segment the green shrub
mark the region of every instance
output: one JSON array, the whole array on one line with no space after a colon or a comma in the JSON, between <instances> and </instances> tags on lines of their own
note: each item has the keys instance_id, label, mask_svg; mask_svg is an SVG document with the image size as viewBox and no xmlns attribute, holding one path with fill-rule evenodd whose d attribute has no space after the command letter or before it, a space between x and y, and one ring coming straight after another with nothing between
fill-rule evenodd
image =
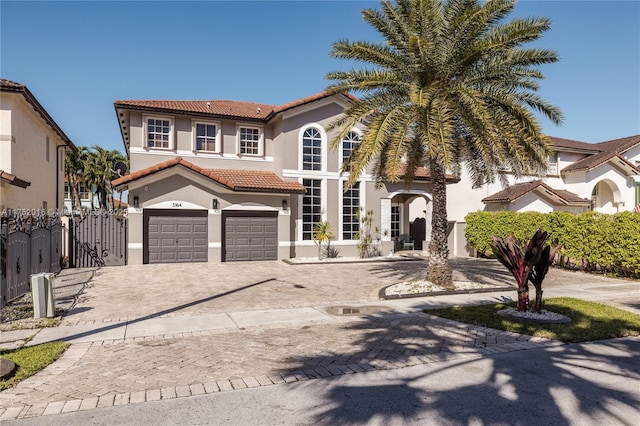
<instances>
[{"instance_id":1,"label":"green shrub","mask_svg":"<svg viewBox=\"0 0 640 426\"><path fill-rule=\"evenodd\" d=\"M475 249L482 255L489 255L493 235L503 238L511 233L521 243L532 236L538 228L542 228L551 234L550 243L562 244L563 248L559 253L559 263L564 266L576 267L589 271L598 271L612 273L622 276L640 278L640 214L629 212L623 212L613 215L590 212L575 214L564 212L557 212L546 214L535 212L518 213L514 212L475 212L465 216L466 228L465 233L469 246Z\"/></svg>"}]
</instances>

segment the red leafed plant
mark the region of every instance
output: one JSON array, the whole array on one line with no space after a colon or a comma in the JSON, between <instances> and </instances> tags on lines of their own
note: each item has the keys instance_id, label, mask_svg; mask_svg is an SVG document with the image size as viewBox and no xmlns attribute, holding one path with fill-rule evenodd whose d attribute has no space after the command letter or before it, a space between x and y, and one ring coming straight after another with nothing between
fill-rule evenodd
<instances>
[{"instance_id":1,"label":"red leafed plant","mask_svg":"<svg viewBox=\"0 0 640 426\"><path fill-rule=\"evenodd\" d=\"M552 247L547 245L543 249L542 254L538 262L534 265L529 278L536 290L536 295L534 307L534 312L540 313L542 306L542 296L543 292L542 287L542 283L550 267L554 261L556 253L563 245L556 245Z\"/></svg>"},{"instance_id":2,"label":"red leafed plant","mask_svg":"<svg viewBox=\"0 0 640 426\"><path fill-rule=\"evenodd\" d=\"M529 301L528 290L528 283L532 271L537 263L541 265L539 271L535 276L539 278L540 290L542 280L548 269L549 261L541 262L545 251L546 244L549 234L540 228L529 241L521 249L512 234L504 238L494 236L491 246L494 253L498 259L512 274L516 280L518 287L518 296L517 307L518 311L527 311ZM546 264L546 270L543 268Z\"/></svg>"}]
</instances>

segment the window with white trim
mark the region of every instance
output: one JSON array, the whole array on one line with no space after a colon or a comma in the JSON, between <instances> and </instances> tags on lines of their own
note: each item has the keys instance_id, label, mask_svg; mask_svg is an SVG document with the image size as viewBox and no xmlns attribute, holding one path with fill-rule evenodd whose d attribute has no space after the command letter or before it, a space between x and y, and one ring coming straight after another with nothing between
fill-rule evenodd
<instances>
[{"instance_id":1,"label":"window with white trim","mask_svg":"<svg viewBox=\"0 0 640 426\"><path fill-rule=\"evenodd\" d=\"M149 148L163 148L167 149L170 148L171 134L171 120L163 118L150 118L152 117L146 119L146 146Z\"/></svg>"},{"instance_id":2,"label":"window with white trim","mask_svg":"<svg viewBox=\"0 0 640 426\"><path fill-rule=\"evenodd\" d=\"M217 141L218 125L213 123L204 123L198 122L194 124L195 138L195 151L201 151L218 152Z\"/></svg>"},{"instance_id":3,"label":"window with white trim","mask_svg":"<svg viewBox=\"0 0 640 426\"><path fill-rule=\"evenodd\" d=\"M342 236L343 240L353 240L358 239L359 227L358 212L360 208L360 182L356 182L354 185L347 189L347 182L343 181L343 196L342 219Z\"/></svg>"},{"instance_id":4,"label":"window with white trim","mask_svg":"<svg viewBox=\"0 0 640 426\"><path fill-rule=\"evenodd\" d=\"M555 152L553 153L548 155L548 163L549 165L547 170L547 174L550 175L557 175L558 173L558 154L559 153Z\"/></svg>"},{"instance_id":5,"label":"window with white trim","mask_svg":"<svg viewBox=\"0 0 640 426\"><path fill-rule=\"evenodd\" d=\"M88 191L87 190L84 183L79 183L78 186L78 194L80 199L83 200L90 200L91 198ZM72 197L71 189L70 185L66 182L64 184L64 198L67 199L71 199Z\"/></svg>"},{"instance_id":6,"label":"window with white trim","mask_svg":"<svg viewBox=\"0 0 640 426\"><path fill-rule=\"evenodd\" d=\"M391 206L391 238L396 238L400 236L400 206L396 204Z\"/></svg>"},{"instance_id":7,"label":"window with white trim","mask_svg":"<svg viewBox=\"0 0 640 426\"><path fill-rule=\"evenodd\" d=\"M260 155L260 128L240 126L238 130L239 134L239 154L250 155Z\"/></svg>"},{"instance_id":8,"label":"window with white trim","mask_svg":"<svg viewBox=\"0 0 640 426\"><path fill-rule=\"evenodd\" d=\"M322 221L322 194L321 190L322 184L322 180L318 179L303 179L303 185L306 189L306 193L303 197L302 208L302 240L313 240L313 231L316 224Z\"/></svg>"},{"instance_id":9,"label":"window with white trim","mask_svg":"<svg viewBox=\"0 0 640 426\"><path fill-rule=\"evenodd\" d=\"M302 160L303 170L314 170L318 171L322 170L322 139L320 131L314 127L310 127L304 131L302 141Z\"/></svg>"},{"instance_id":10,"label":"window with white trim","mask_svg":"<svg viewBox=\"0 0 640 426\"><path fill-rule=\"evenodd\" d=\"M345 163L348 159L352 152L360 142L360 135L354 131L350 131L342 142L342 162Z\"/></svg>"}]
</instances>

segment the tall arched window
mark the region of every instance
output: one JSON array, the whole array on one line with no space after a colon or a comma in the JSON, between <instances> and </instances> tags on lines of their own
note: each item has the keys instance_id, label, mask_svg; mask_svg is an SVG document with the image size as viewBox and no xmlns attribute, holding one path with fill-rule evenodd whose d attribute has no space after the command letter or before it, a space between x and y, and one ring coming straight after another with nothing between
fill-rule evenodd
<instances>
[{"instance_id":1,"label":"tall arched window","mask_svg":"<svg viewBox=\"0 0 640 426\"><path fill-rule=\"evenodd\" d=\"M315 170L319 171L322 170L322 137L320 132L317 128L311 127L304 131L302 145L302 152L303 158L302 160L303 170Z\"/></svg>"},{"instance_id":2,"label":"tall arched window","mask_svg":"<svg viewBox=\"0 0 640 426\"><path fill-rule=\"evenodd\" d=\"M343 141L342 146L342 162L346 162L352 152L360 142L360 135L354 131L350 131L347 135Z\"/></svg>"}]
</instances>

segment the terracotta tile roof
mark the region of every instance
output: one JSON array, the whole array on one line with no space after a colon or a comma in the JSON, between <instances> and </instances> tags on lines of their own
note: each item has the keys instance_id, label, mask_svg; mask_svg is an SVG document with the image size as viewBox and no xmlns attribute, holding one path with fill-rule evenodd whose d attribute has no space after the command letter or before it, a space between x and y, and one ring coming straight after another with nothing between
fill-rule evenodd
<instances>
[{"instance_id":1,"label":"terracotta tile roof","mask_svg":"<svg viewBox=\"0 0 640 426\"><path fill-rule=\"evenodd\" d=\"M557 190L552 188L540 180L536 180L528 182L522 183L512 185L494 194L481 200L486 204L489 203L510 203L530 192L540 188L556 197L564 204L588 204L590 201L581 197L578 195L569 191L563 190Z\"/></svg>"},{"instance_id":2,"label":"terracotta tile roof","mask_svg":"<svg viewBox=\"0 0 640 426\"><path fill-rule=\"evenodd\" d=\"M331 96L328 92L322 92L296 100L280 106L260 103L228 100L116 100L114 104L115 108L125 108L168 113L182 113L223 118L244 119L267 121L278 113L300 106ZM350 94L342 94L349 99L357 101L356 97Z\"/></svg>"},{"instance_id":3,"label":"terracotta tile roof","mask_svg":"<svg viewBox=\"0 0 640 426\"><path fill-rule=\"evenodd\" d=\"M313 95L308 96L288 103L283 105L277 106L273 109L273 115L299 106L304 105L333 95L327 92L320 92ZM342 95L346 97L350 100L356 102L360 100L353 95L349 93L343 93Z\"/></svg>"},{"instance_id":4,"label":"terracotta tile roof","mask_svg":"<svg viewBox=\"0 0 640 426\"><path fill-rule=\"evenodd\" d=\"M118 100L114 102L115 108L129 108L150 111L173 113L187 113L206 116L236 118L241 119L264 120L276 106L264 104L259 103L225 100L188 100L184 101L176 100Z\"/></svg>"},{"instance_id":5,"label":"terracotta tile roof","mask_svg":"<svg viewBox=\"0 0 640 426\"><path fill-rule=\"evenodd\" d=\"M76 150L77 148L43 107L25 85L4 79L0 79L0 91L5 92L13 92L22 94L27 102L32 105L34 109L52 129L71 149Z\"/></svg>"},{"instance_id":6,"label":"terracotta tile roof","mask_svg":"<svg viewBox=\"0 0 640 426\"><path fill-rule=\"evenodd\" d=\"M305 193L305 189L303 185L297 182L290 182L284 181L274 173L269 171L241 170L217 169L205 169L185 160L180 157L175 158L149 167L135 172L112 181L113 187L121 187L141 178L175 166L182 166L192 170L234 191L243 192L291 193L297 193L301 194Z\"/></svg>"},{"instance_id":7,"label":"terracotta tile roof","mask_svg":"<svg viewBox=\"0 0 640 426\"><path fill-rule=\"evenodd\" d=\"M430 169L426 167L418 167L415 172L414 180L419 181L431 181ZM460 177L450 174L446 174L446 181L451 183L460 182ZM405 177L406 169L404 165L400 171L399 176L401 179Z\"/></svg>"},{"instance_id":8,"label":"terracotta tile roof","mask_svg":"<svg viewBox=\"0 0 640 426\"><path fill-rule=\"evenodd\" d=\"M0 180L4 181L10 184L11 185L17 186L23 188L30 186L31 182L26 181L21 179L14 175L9 173L2 170L0 170Z\"/></svg>"}]
</instances>

